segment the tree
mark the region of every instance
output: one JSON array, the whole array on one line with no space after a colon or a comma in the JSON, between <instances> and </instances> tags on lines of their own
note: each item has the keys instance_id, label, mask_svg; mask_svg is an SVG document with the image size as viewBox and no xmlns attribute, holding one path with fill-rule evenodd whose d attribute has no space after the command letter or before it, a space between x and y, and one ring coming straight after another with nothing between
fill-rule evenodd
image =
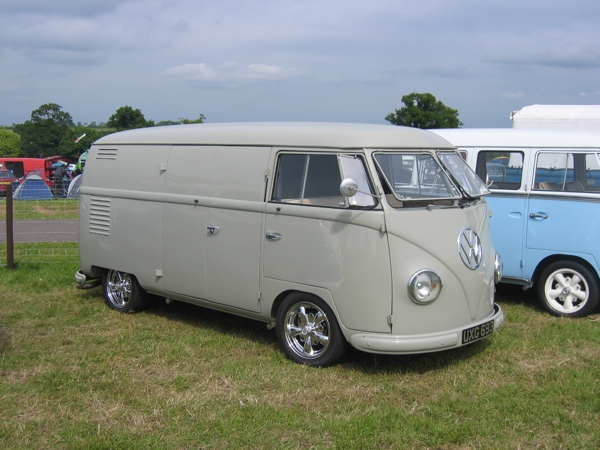
<instances>
[{"instance_id":1,"label":"tree","mask_svg":"<svg viewBox=\"0 0 600 450\"><path fill-rule=\"evenodd\" d=\"M60 142L69 128L73 126L73 121L69 113L62 111L62 107L54 103L42 104L38 109L34 110L31 115L31 120L25 122L14 126L14 131L21 136L22 155L28 157L34 157L51 156L57 154Z\"/></svg>"},{"instance_id":2,"label":"tree","mask_svg":"<svg viewBox=\"0 0 600 450\"><path fill-rule=\"evenodd\" d=\"M16 157L20 155L21 149L21 139L20 135L10 130L1 127L0 132L0 156L9 157Z\"/></svg>"},{"instance_id":3,"label":"tree","mask_svg":"<svg viewBox=\"0 0 600 450\"><path fill-rule=\"evenodd\" d=\"M31 115L31 121L37 124L51 123L51 124L68 128L74 125L71 115L69 113L62 111L62 106L52 103L41 105L38 109L34 110Z\"/></svg>"},{"instance_id":4,"label":"tree","mask_svg":"<svg viewBox=\"0 0 600 450\"><path fill-rule=\"evenodd\" d=\"M394 113L388 114L384 119L395 125L398 125L424 129L443 128L458 128L464 124L458 118L459 114L457 110L448 107L438 100L430 93L412 93L402 97L402 101L405 106L400 109L396 109Z\"/></svg>"},{"instance_id":5,"label":"tree","mask_svg":"<svg viewBox=\"0 0 600 450\"><path fill-rule=\"evenodd\" d=\"M206 119L207 118L203 115L205 114L200 114L198 118L199 119L194 119L192 120L183 118L179 118L179 123L184 124L191 124L204 123Z\"/></svg>"},{"instance_id":6,"label":"tree","mask_svg":"<svg viewBox=\"0 0 600 450\"><path fill-rule=\"evenodd\" d=\"M117 131L139 128L150 127L154 127L154 121L147 121L139 109L134 109L129 106L123 106L116 111L109 119L106 124L108 127L113 128Z\"/></svg>"},{"instance_id":7,"label":"tree","mask_svg":"<svg viewBox=\"0 0 600 450\"><path fill-rule=\"evenodd\" d=\"M205 119L207 118L203 115L205 114L200 114L198 118L199 119L191 119L181 118L181 117L176 121L170 120L166 120L158 122L156 125L159 126L178 125L181 124L193 124L204 123Z\"/></svg>"},{"instance_id":8,"label":"tree","mask_svg":"<svg viewBox=\"0 0 600 450\"><path fill-rule=\"evenodd\" d=\"M113 132L110 130L102 130L95 128L76 126L69 129L61 141L59 149L59 154L65 158L73 160L77 160L82 153L89 149L92 143L106 135Z\"/></svg>"}]
</instances>

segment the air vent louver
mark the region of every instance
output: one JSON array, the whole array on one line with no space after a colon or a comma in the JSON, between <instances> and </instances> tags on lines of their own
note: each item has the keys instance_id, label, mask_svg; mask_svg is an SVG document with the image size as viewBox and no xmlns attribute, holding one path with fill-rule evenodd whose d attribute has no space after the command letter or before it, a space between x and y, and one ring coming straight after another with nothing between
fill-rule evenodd
<instances>
[{"instance_id":1,"label":"air vent louver","mask_svg":"<svg viewBox=\"0 0 600 450\"><path fill-rule=\"evenodd\" d=\"M110 222L111 200L106 198L92 198L90 204L90 216L89 229L90 233L108 236L110 233Z\"/></svg>"},{"instance_id":2,"label":"air vent louver","mask_svg":"<svg viewBox=\"0 0 600 450\"><path fill-rule=\"evenodd\" d=\"M98 150L96 158L97 160L103 159L116 160L117 158L118 153L118 149L112 148L114 149L106 149L102 148Z\"/></svg>"}]
</instances>

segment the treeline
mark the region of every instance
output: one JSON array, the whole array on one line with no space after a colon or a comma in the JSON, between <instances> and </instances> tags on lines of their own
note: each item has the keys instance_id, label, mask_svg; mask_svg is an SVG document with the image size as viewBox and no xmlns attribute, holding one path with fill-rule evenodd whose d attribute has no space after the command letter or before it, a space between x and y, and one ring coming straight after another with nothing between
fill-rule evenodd
<instances>
[{"instance_id":1,"label":"treeline","mask_svg":"<svg viewBox=\"0 0 600 450\"><path fill-rule=\"evenodd\" d=\"M181 118L175 121L162 121L157 123L146 119L140 110L127 106L120 107L105 123L75 124L70 114L62 110L62 106L52 103L42 105L31 113L31 119L21 124L14 124L11 130L0 127L0 156L42 157L58 155L66 158L77 159L79 155L89 148L93 142L105 135L117 131L139 128L168 125L202 123L207 119L201 113L197 119ZM464 124L458 119L458 110L448 107L429 93L412 93L402 97L403 106L384 117L390 124L424 129L439 128L458 128Z\"/></svg>"},{"instance_id":2,"label":"treeline","mask_svg":"<svg viewBox=\"0 0 600 450\"><path fill-rule=\"evenodd\" d=\"M156 123L151 120L146 120L141 111L128 106L121 107L104 123L93 122L89 124L74 123L71 115L54 102L42 105L31 113L31 118L21 124L14 124L10 128L0 128L0 156L11 157L43 157L59 155L65 158L75 160L97 140L107 134L128 129L179 124L201 123L205 122L205 116L201 113L197 119L189 119L181 118L176 121L163 121Z\"/></svg>"}]
</instances>

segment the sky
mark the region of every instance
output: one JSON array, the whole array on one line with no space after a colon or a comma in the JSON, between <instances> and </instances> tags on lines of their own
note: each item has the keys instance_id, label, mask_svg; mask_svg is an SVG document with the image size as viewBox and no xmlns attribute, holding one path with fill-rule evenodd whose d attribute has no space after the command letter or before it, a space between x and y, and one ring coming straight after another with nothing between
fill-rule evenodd
<instances>
[{"instance_id":1,"label":"sky","mask_svg":"<svg viewBox=\"0 0 600 450\"><path fill-rule=\"evenodd\" d=\"M94 0L0 0L0 126L25 122L43 104L56 103L78 123L105 122L123 105L140 110L147 120L197 119L202 113L209 123L247 121L296 121L386 123L385 116L402 107L402 96L415 92L430 93L446 105L457 110L464 127L511 127L510 112L532 104L600 104L600 0L587 0Z\"/></svg>"}]
</instances>

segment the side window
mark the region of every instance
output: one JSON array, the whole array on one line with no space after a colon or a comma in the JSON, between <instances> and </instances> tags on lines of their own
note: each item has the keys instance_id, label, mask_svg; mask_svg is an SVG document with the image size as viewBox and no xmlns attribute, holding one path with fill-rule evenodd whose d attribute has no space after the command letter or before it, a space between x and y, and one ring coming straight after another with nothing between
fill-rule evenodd
<instances>
[{"instance_id":1,"label":"side window","mask_svg":"<svg viewBox=\"0 0 600 450\"><path fill-rule=\"evenodd\" d=\"M594 192L600 192L600 154L586 154L586 167L585 186L586 190Z\"/></svg>"},{"instance_id":2,"label":"side window","mask_svg":"<svg viewBox=\"0 0 600 450\"><path fill-rule=\"evenodd\" d=\"M312 154L281 154L279 157L272 201L316 206L339 207L346 207L348 203L340 191L342 176L341 166L346 167L345 171L350 171L358 180L360 190L365 189L365 183L369 183L361 159L340 155ZM360 206L371 206L374 202L371 196L365 196L368 200L368 204L356 204L357 198L362 198L358 196L350 198L350 204ZM348 159L342 163L343 158ZM357 166L356 161L360 161Z\"/></svg>"},{"instance_id":3,"label":"side window","mask_svg":"<svg viewBox=\"0 0 600 450\"><path fill-rule=\"evenodd\" d=\"M490 189L499 189L516 190L520 188L522 184L523 170L523 152L515 151L480 151L477 156L476 171L477 175L483 180Z\"/></svg>"},{"instance_id":4,"label":"side window","mask_svg":"<svg viewBox=\"0 0 600 450\"><path fill-rule=\"evenodd\" d=\"M600 171L600 167L597 154L591 153L547 152L540 152L537 156L536 161L534 190L553 191L583 192L590 191L600 191L599 181Z\"/></svg>"},{"instance_id":5,"label":"side window","mask_svg":"<svg viewBox=\"0 0 600 450\"><path fill-rule=\"evenodd\" d=\"M279 158L274 192L271 200L281 202L322 206L339 207L345 205L345 200L340 192L341 176L337 155L282 154Z\"/></svg>"},{"instance_id":6,"label":"side window","mask_svg":"<svg viewBox=\"0 0 600 450\"><path fill-rule=\"evenodd\" d=\"M540 152L537 156L536 161L534 185L534 190L553 191L563 191L567 180L572 181L573 177L573 155L568 153L558 153Z\"/></svg>"},{"instance_id":7,"label":"side window","mask_svg":"<svg viewBox=\"0 0 600 450\"><path fill-rule=\"evenodd\" d=\"M24 176L25 175L24 170L24 166L22 162L6 162L6 168L7 170L11 170L15 176L15 177L20 178Z\"/></svg>"}]
</instances>

